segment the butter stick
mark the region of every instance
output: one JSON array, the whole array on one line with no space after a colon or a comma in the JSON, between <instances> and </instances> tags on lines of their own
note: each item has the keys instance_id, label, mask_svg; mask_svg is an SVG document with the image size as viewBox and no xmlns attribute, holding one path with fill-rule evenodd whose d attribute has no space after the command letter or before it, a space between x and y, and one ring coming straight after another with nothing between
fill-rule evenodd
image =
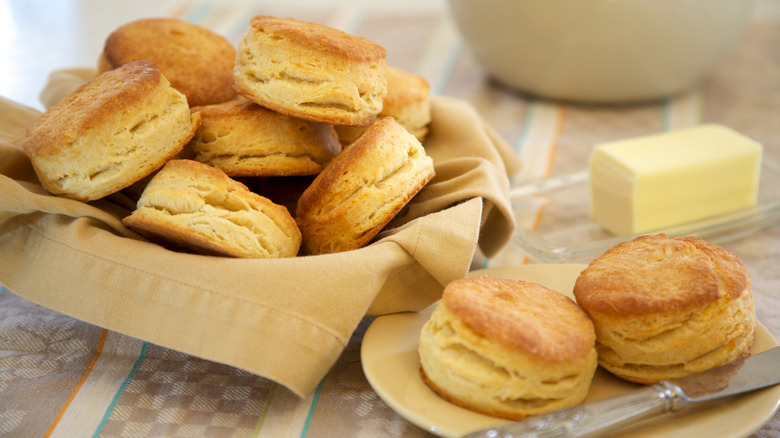
<instances>
[{"instance_id":1,"label":"butter stick","mask_svg":"<svg viewBox=\"0 0 780 438\"><path fill-rule=\"evenodd\" d=\"M590 159L591 217L609 231L618 235L635 234L657 230L753 206L757 200L763 145L733 130L721 125L709 124L674 131L596 145Z\"/></svg>"}]
</instances>

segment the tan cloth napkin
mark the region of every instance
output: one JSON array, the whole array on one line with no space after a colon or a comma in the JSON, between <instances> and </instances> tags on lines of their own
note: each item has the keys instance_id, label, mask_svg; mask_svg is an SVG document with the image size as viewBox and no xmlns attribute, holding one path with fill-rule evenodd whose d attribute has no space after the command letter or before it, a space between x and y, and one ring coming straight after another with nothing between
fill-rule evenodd
<instances>
[{"instance_id":1,"label":"tan cloth napkin","mask_svg":"<svg viewBox=\"0 0 780 438\"><path fill-rule=\"evenodd\" d=\"M516 225L508 197L508 175L519 169L519 162L505 143L490 129L466 102L438 97L433 99L433 121L425 149L434 159L437 176L372 244L362 249L335 254L270 260L222 258L174 252L149 242L122 225L121 219L135 207L129 197L119 193L89 204L52 196L42 189L22 148L25 128L41 113L0 97L0 282L15 293L44 306L98 326L210 360L231 365L277 381L301 396L311 393L337 359L362 317L423 309L439 298L445 284L466 274L477 247L490 256L507 243ZM88 69L56 73L41 96L50 106L93 74Z\"/></svg>"}]
</instances>

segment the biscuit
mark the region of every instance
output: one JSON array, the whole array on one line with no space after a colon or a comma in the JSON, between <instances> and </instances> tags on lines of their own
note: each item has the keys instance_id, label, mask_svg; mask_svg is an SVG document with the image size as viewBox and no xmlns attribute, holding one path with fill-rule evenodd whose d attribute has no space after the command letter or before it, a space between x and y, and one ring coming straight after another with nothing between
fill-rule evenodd
<instances>
[{"instance_id":1,"label":"biscuit","mask_svg":"<svg viewBox=\"0 0 780 438\"><path fill-rule=\"evenodd\" d=\"M615 375L629 381L648 384L665 379L674 379L722 365L749 355L756 329L756 321L750 279L743 264L736 255L716 245L700 239L687 237L673 238L661 234L653 236L642 236L615 246L593 261L578 277L573 292L579 305L588 313L595 324L600 365Z\"/></svg>"},{"instance_id":2,"label":"biscuit","mask_svg":"<svg viewBox=\"0 0 780 438\"><path fill-rule=\"evenodd\" d=\"M424 149L418 140L390 117L384 117L368 128L365 133L333 159L302 194L297 204L296 219L303 235L303 247L310 254L322 254L357 249L369 243L381 230L435 175L432 159L426 155Z\"/></svg>"},{"instance_id":3,"label":"biscuit","mask_svg":"<svg viewBox=\"0 0 780 438\"><path fill-rule=\"evenodd\" d=\"M428 81L421 76L388 65L386 69L387 87L388 91L383 101L383 108L378 117L389 116L394 118L421 142L427 137L428 129L431 119L431 105ZM355 140L365 129L364 127L337 126L336 130L340 140L345 145Z\"/></svg>"},{"instance_id":4,"label":"biscuit","mask_svg":"<svg viewBox=\"0 0 780 438\"><path fill-rule=\"evenodd\" d=\"M318 24L299 21L292 18L280 18L260 15L253 18L249 28L238 45L234 71L235 86L239 94L265 107L287 115L313 121L352 126L365 126L374 122L382 107L383 99L387 92L385 69L385 48L362 37L354 36L333 28Z\"/></svg>"},{"instance_id":5,"label":"biscuit","mask_svg":"<svg viewBox=\"0 0 780 438\"><path fill-rule=\"evenodd\" d=\"M168 162L149 182L137 204L137 209L123 220L124 224L155 241L165 245L188 249L201 254L247 258L279 258L296 256L301 243L301 236L294 220L286 208L252 192L244 185L230 178L221 170L195 161L176 159Z\"/></svg>"},{"instance_id":6,"label":"biscuit","mask_svg":"<svg viewBox=\"0 0 780 438\"><path fill-rule=\"evenodd\" d=\"M189 145L190 152L194 154L193 159L221 169L230 176L291 176L316 175L342 148L332 125L308 121L283 115L242 99L237 99L224 103L206 106L193 107L192 111L201 113L202 123Z\"/></svg>"},{"instance_id":7,"label":"biscuit","mask_svg":"<svg viewBox=\"0 0 780 438\"><path fill-rule=\"evenodd\" d=\"M443 398L462 407L487 415L514 420L570 407L581 403L587 395L597 366L594 326L587 316L569 297L536 283L490 276L482 276L455 280L446 286L441 300L422 328L419 341L420 371L424 382Z\"/></svg>"},{"instance_id":8,"label":"biscuit","mask_svg":"<svg viewBox=\"0 0 780 438\"><path fill-rule=\"evenodd\" d=\"M192 137L200 122L200 115L192 115L184 95L172 87L154 64L147 61L136 61L99 75L47 110L28 130L24 148L43 187L54 194L82 201L96 200L127 187L158 169L169 159L175 156Z\"/></svg>"},{"instance_id":9,"label":"biscuit","mask_svg":"<svg viewBox=\"0 0 780 438\"><path fill-rule=\"evenodd\" d=\"M174 18L144 18L124 24L115 30L106 38L103 50L98 61L98 71L105 71L118 67L132 61L147 60L154 62L174 87L187 96L188 103L192 106L205 105L222 102L232 99L236 94L233 84L233 67L235 60L235 47L223 37L206 28Z\"/></svg>"}]
</instances>

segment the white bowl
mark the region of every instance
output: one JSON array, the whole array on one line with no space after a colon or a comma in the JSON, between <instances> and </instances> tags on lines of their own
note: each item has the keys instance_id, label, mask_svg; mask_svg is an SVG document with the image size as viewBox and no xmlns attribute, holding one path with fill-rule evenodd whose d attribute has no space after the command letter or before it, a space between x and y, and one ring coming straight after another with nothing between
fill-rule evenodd
<instances>
[{"instance_id":1,"label":"white bowl","mask_svg":"<svg viewBox=\"0 0 780 438\"><path fill-rule=\"evenodd\" d=\"M467 46L497 81L525 92L547 98L600 103L630 102L659 99L685 91L698 84L738 41L750 16L752 0L450 0L450 9Z\"/></svg>"}]
</instances>

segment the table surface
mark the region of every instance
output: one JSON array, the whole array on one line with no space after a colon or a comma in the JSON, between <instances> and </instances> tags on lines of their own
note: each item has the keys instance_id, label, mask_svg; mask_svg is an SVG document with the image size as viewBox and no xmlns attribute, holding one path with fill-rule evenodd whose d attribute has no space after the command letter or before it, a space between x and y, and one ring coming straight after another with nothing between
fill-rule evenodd
<instances>
[{"instance_id":1,"label":"table surface","mask_svg":"<svg viewBox=\"0 0 780 438\"><path fill-rule=\"evenodd\" d=\"M432 94L466 99L524 160L524 169L514 182L568 174L585 168L592 145L605 141L659 132L707 122L723 123L763 143L768 157L780 153L780 15L780 1L758 0L751 22L738 45L699 86L685 94L657 102L622 106L599 106L546 101L506 89L492 82L463 42L443 0L382 2L324 1L314 5L301 1L142 0L133 2L0 0L0 96L43 110L38 96L52 70L95 66L104 38L117 26L139 17L172 16L203 25L237 43L252 16L260 14L287 16L327 24L376 41L387 48L389 64L423 75L429 81ZM118 334L67 317L24 300L6 289L0 289L0 434L38 436L426 436L430 434L406 421L379 399L366 380L360 364L360 341L369 321L363 321L336 365L310 397L300 398L267 379ZM773 226L720 243L743 259L751 276L758 318L777 339L780 332L780 226ZM533 262L518 246L510 245L492 259L475 258L475 267L501 267ZM517 215L523 227L534 229L545 224L544 208ZM780 436L780 415L775 415L755 436Z\"/></svg>"}]
</instances>

